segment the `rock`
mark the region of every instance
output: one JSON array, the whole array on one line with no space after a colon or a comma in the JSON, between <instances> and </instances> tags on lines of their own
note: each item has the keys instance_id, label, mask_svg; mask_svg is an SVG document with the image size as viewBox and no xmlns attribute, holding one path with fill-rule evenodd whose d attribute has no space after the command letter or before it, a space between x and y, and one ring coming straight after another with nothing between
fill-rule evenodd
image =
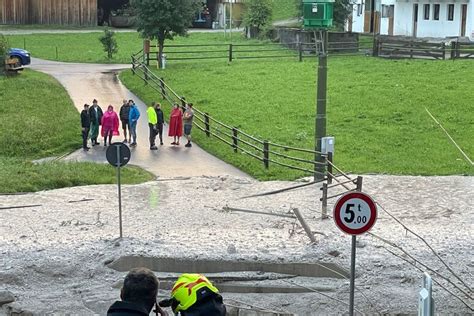
<instances>
[{"instance_id":1,"label":"rock","mask_svg":"<svg viewBox=\"0 0 474 316\"><path fill-rule=\"evenodd\" d=\"M367 244L364 242L357 240L356 243L356 247L359 248L365 248Z\"/></svg>"},{"instance_id":2,"label":"rock","mask_svg":"<svg viewBox=\"0 0 474 316\"><path fill-rule=\"evenodd\" d=\"M16 316L33 316L33 314L31 311L25 310L17 303L11 303L13 304L6 305L6 313L7 315Z\"/></svg>"},{"instance_id":3,"label":"rock","mask_svg":"<svg viewBox=\"0 0 474 316\"><path fill-rule=\"evenodd\" d=\"M227 248L227 253L232 254L238 253L237 252L237 250L234 244L230 244Z\"/></svg>"},{"instance_id":4,"label":"rock","mask_svg":"<svg viewBox=\"0 0 474 316\"><path fill-rule=\"evenodd\" d=\"M0 290L0 306L4 305L5 304L10 303L15 301L15 299L13 295L10 291L4 290Z\"/></svg>"},{"instance_id":5,"label":"rock","mask_svg":"<svg viewBox=\"0 0 474 316\"><path fill-rule=\"evenodd\" d=\"M328 252L328 254L334 257L338 257L341 253L339 251L335 250Z\"/></svg>"}]
</instances>

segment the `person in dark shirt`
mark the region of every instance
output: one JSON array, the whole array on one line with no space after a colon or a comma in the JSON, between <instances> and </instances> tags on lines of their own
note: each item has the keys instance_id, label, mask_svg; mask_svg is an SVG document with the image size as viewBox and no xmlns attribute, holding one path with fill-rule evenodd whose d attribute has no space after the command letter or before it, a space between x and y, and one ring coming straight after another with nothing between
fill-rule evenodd
<instances>
[{"instance_id":1,"label":"person in dark shirt","mask_svg":"<svg viewBox=\"0 0 474 316\"><path fill-rule=\"evenodd\" d=\"M90 123L89 106L88 104L84 104L84 108L82 112L81 113L81 124L82 130L83 148L86 152L90 149L87 145L88 138L90 127L91 121Z\"/></svg>"},{"instance_id":2,"label":"person in dark shirt","mask_svg":"<svg viewBox=\"0 0 474 316\"><path fill-rule=\"evenodd\" d=\"M95 100L94 98L92 107L89 108L90 120L91 124L90 129L91 136L92 146L98 145L99 144L97 140L99 132L99 127L101 124L103 113L103 112L96 99Z\"/></svg>"},{"instance_id":3,"label":"person in dark shirt","mask_svg":"<svg viewBox=\"0 0 474 316\"><path fill-rule=\"evenodd\" d=\"M129 272L125 278L123 287L122 287L120 296L122 301L117 301L108 309L107 316L148 316L155 305L157 315L164 316L168 316L167 312L162 310L156 303L156 298L158 291L158 280L152 271L146 268L134 268Z\"/></svg>"},{"instance_id":4,"label":"person in dark shirt","mask_svg":"<svg viewBox=\"0 0 474 316\"><path fill-rule=\"evenodd\" d=\"M164 114L162 110L161 109L161 105L160 103L156 103L155 105L155 109L157 116L157 123L156 128L157 126L157 133L159 137L160 141L160 145L163 145L163 132L164 118Z\"/></svg>"},{"instance_id":5,"label":"person in dark shirt","mask_svg":"<svg viewBox=\"0 0 474 316\"><path fill-rule=\"evenodd\" d=\"M124 143L131 142L131 133L129 121L130 103L125 99L124 98L123 103L123 104L120 109L119 116L122 124L122 128L124 133ZM127 140L127 128L128 126L129 133L129 137Z\"/></svg>"}]
</instances>

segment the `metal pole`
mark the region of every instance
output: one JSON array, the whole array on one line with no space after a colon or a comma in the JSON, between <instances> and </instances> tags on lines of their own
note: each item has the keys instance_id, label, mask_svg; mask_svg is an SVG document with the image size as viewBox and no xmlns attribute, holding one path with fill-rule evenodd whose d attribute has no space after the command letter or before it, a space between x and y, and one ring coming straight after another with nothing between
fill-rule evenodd
<instances>
[{"instance_id":1,"label":"metal pole","mask_svg":"<svg viewBox=\"0 0 474 316\"><path fill-rule=\"evenodd\" d=\"M230 5L230 19L229 26L230 38L232 41L232 17L233 13L232 15L233 4L233 0L231 0Z\"/></svg>"},{"instance_id":2,"label":"metal pole","mask_svg":"<svg viewBox=\"0 0 474 316\"><path fill-rule=\"evenodd\" d=\"M353 235L352 238L351 249L352 247L351 254L351 268L350 277L351 275L350 284L350 292L349 311L349 316L353 316L354 314L354 299L355 279L355 268L356 248L356 235Z\"/></svg>"},{"instance_id":3,"label":"metal pole","mask_svg":"<svg viewBox=\"0 0 474 316\"><path fill-rule=\"evenodd\" d=\"M327 91L327 53L326 49L327 45L327 29L320 32L322 44L321 45L322 49L319 53L319 62L317 74L317 104L315 126L315 135L316 149L315 160L322 164L315 164L315 169L314 180L319 181L324 179L324 173L325 169L324 162L324 158L320 153L322 150L322 138L326 136L326 113ZM317 41L316 35L315 31L315 41Z\"/></svg>"},{"instance_id":4,"label":"metal pole","mask_svg":"<svg viewBox=\"0 0 474 316\"><path fill-rule=\"evenodd\" d=\"M119 220L120 234L120 238L124 237L123 236L122 225L122 214L121 195L121 179L120 168L121 170L120 161L120 145L117 145L117 176L118 190L119 210Z\"/></svg>"}]
</instances>

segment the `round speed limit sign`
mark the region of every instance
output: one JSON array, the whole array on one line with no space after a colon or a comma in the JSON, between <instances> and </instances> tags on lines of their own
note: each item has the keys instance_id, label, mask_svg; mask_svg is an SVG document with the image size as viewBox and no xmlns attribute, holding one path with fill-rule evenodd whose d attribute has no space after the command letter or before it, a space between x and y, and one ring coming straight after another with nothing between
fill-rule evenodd
<instances>
[{"instance_id":1,"label":"round speed limit sign","mask_svg":"<svg viewBox=\"0 0 474 316\"><path fill-rule=\"evenodd\" d=\"M377 216L377 210L375 202L373 201L371 197L363 193L357 192L352 192L343 196L336 202L333 213L333 218L337 226L344 232L351 235L357 235L362 234L370 230L375 223Z\"/></svg>"}]
</instances>

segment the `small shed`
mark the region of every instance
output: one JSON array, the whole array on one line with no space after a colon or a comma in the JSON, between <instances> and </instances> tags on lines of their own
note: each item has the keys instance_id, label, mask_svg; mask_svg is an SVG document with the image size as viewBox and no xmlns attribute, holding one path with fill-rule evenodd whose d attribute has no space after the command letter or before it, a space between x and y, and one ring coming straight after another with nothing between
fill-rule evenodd
<instances>
[{"instance_id":1,"label":"small shed","mask_svg":"<svg viewBox=\"0 0 474 316\"><path fill-rule=\"evenodd\" d=\"M0 24L47 24L66 25L89 26L97 26L97 11L98 7L97 0L0 0Z\"/></svg>"}]
</instances>

